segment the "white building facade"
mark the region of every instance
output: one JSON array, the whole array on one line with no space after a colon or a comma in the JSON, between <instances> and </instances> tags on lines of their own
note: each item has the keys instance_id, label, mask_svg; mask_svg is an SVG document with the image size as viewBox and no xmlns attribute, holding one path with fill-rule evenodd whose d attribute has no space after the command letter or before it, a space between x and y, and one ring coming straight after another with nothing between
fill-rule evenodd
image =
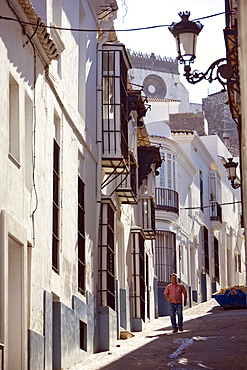
<instances>
[{"instance_id":1,"label":"white building facade","mask_svg":"<svg viewBox=\"0 0 247 370\"><path fill-rule=\"evenodd\" d=\"M148 133L144 122L147 106L140 90L132 86L128 74L132 66L124 45L118 42L113 25L117 10L116 0L77 1L27 0L2 0L0 4L0 78L2 89L1 109L2 119L0 142L1 171L0 198L0 356L4 369L65 369L82 360L93 352L110 349L121 335L121 331L141 331L147 322L158 316L157 298L169 278L169 273L176 271L189 290L190 304L208 299L213 291L227 284L241 283L244 271L242 264L242 236L239 224L238 205L239 195L230 188L217 155L227 158L228 154L221 147L214 153L210 143L191 132L172 136L166 125L163 132ZM176 71L174 91L179 90L181 101L188 93L180 83ZM231 204L233 216L217 208L227 199ZM167 97L172 106L172 111L177 111L179 102L174 94ZM209 188L209 181L216 187ZM149 79L151 94L153 88Z\"/></svg>"},{"instance_id":2,"label":"white building facade","mask_svg":"<svg viewBox=\"0 0 247 370\"><path fill-rule=\"evenodd\" d=\"M158 283L159 315L165 315L169 314L167 303L163 295L164 287L169 283L171 272L177 272L180 281L187 287L189 295L188 306L210 299L213 293L228 286L243 285L245 280L245 259L243 229L241 223L241 201L239 189L234 190L226 176L226 171L223 165L227 160L230 154L224 144L216 135L199 137L195 131L178 131L171 134L169 126L162 121L147 124L151 142L156 145L160 145L162 163L156 183L156 272Z\"/></svg>"},{"instance_id":3,"label":"white building facade","mask_svg":"<svg viewBox=\"0 0 247 370\"><path fill-rule=\"evenodd\" d=\"M2 119L1 134L0 236L0 350L1 362L6 369L66 369L95 351L110 349L120 335L120 328L127 330L142 330L146 321L155 318L154 238L155 234L154 197L156 171L161 162L158 148L151 145L143 122L146 109L140 90L133 90L126 75L131 66L124 45L117 42L113 24L117 9L116 1L100 0L92 2L81 0L71 5L71 1L3 0L0 5L0 36L2 97L1 102Z\"/></svg>"}]
</instances>

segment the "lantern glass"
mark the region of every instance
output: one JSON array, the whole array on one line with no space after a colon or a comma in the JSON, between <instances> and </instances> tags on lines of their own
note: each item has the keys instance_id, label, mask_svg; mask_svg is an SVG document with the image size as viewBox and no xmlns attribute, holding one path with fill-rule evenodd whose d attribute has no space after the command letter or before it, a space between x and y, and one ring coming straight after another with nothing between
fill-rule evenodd
<instances>
[{"instance_id":1,"label":"lantern glass","mask_svg":"<svg viewBox=\"0 0 247 370\"><path fill-rule=\"evenodd\" d=\"M238 165L238 163L237 162L233 162L233 159L232 158L228 158L229 162L225 163L224 166L225 167L227 172L227 176L229 180L234 179L232 180L236 179L236 168Z\"/></svg>"},{"instance_id":2,"label":"lantern glass","mask_svg":"<svg viewBox=\"0 0 247 370\"><path fill-rule=\"evenodd\" d=\"M182 33L178 35L177 40L177 49L178 55L180 60L184 62L189 61L193 61L195 58L196 49L197 35L194 33Z\"/></svg>"},{"instance_id":3,"label":"lantern glass","mask_svg":"<svg viewBox=\"0 0 247 370\"><path fill-rule=\"evenodd\" d=\"M235 179L236 177L236 166L230 166L232 167L228 167L228 177L231 178Z\"/></svg>"}]
</instances>

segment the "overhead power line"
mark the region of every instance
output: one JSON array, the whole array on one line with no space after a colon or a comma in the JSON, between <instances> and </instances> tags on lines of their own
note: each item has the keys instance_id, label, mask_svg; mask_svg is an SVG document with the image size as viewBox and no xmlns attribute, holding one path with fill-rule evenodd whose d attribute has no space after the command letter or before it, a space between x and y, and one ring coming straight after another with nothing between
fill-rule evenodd
<instances>
[{"instance_id":1,"label":"overhead power line","mask_svg":"<svg viewBox=\"0 0 247 370\"><path fill-rule=\"evenodd\" d=\"M91 29L71 28L54 26L50 26L46 25L42 22L40 24L29 22L24 21L10 17L5 17L7 16L0 15L0 20L14 21L25 25L31 25L37 27L45 27L47 28L60 30L78 32L96 32L101 31L98 29ZM105 30L103 31L110 32L126 32L139 31L158 28L166 27L170 27L170 23L169 25L158 25L143 27L138 28L122 29L111 29ZM195 19L193 20L196 21L217 16L224 14L226 13L224 12L220 12L222 13L219 13L203 17Z\"/></svg>"},{"instance_id":2,"label":"overhead power line","mask_svg":"<svg viewBox=\"0 0 247 370\"><path fill-rule=\"evenodd\" d=\"M223 206L224 205L231 205L235 204L242 203L242 201L229 202L225 203L218 203L215 201L211 201L213 202L209 205L204 206L202 207L198 206L194 207L183 207L179 209L184 210L190 210L197 209L206 208L210 208L214 206L215 205Z\"/></svg>"}]
</instances>

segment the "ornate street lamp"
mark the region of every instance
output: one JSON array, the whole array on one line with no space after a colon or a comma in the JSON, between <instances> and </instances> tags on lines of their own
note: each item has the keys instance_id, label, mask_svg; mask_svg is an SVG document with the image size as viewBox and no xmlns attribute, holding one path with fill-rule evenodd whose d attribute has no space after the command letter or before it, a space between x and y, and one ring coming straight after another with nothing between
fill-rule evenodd
<instances>
[{"instance_id":1,"label":"ornate street lamp","mask_svg":"<svg viewBox=\"0 0 247 370\"><path fill-rule=\"evenodd\" d=\"M226 58L222 58L212 63L205 73L200 72L196 70L192 72L190 64L193 63L196 56L196 47L197 37L204 26L198 21L189 21L190 12L187 11L178 13L181 18L181 21L177 23L173 22L169 28L168 28L173 35L176 41L178 55L178 59L182 65L184 63L184 75L189 83L195 84L204 79L208 80L210 83L215 80L218 80L223 86L231 84L239 83L237 64L233 61L232 56Z\"/></svg>"},{"instance_id":2,"label":"ornate street lamp","mask_svg":"<svg viewBox=\"0 0 247 370\"><path fill-rule=\"evenodd\" d=\"M242 185L239 183L235 183L236 175L236 169L238 165L238 163L237 162L233 162L233 158L228 158L228 161L230 162L225 163L224 166L226 168L228 180L232 181L231 182L231 186L235 189L239 188Z\"/></svg>"},{"instance_id":3,"label":"ornate street lamp","mask_svg":"<svg viewBox=\"0 0 247 370\"><path fill-rule=\"evenodd\" d=\"M186 64L184 65L189 65L193 62L196 57L196 49L197 37L202 30L203 26L200 22L194 22L189 20L190 12L186 11L187 12L182 12L178 13L182 20L177 23L173 22L172 25L168 28L173 35L176 41L177 51L180 62Z\"/></svg>"}]
</instances>

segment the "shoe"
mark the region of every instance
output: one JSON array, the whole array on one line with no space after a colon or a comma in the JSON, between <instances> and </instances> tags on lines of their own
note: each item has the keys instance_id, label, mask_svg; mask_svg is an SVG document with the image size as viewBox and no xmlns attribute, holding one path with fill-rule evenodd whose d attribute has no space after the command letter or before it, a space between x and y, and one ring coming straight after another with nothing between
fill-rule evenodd
<instances>
[{"instance_id":1,"label":"shoe","mask_svg":"<svg viewBox=\"0 0 247 370\"><path fill-rule=\"evenodd\" d=\"M183 331L183 327L180 327L179 330L181 333Z\"/></svg>"},{"instance_id":2,"label":"shoe","mask_svg":"<svg viewBox=\"0 0 247 370\"><path fill-rule=\"evenodd\" d=\"M175 329L171 332L173 333L177 333L178 331L178 329Z\"/></svg>"}]
</instances>

